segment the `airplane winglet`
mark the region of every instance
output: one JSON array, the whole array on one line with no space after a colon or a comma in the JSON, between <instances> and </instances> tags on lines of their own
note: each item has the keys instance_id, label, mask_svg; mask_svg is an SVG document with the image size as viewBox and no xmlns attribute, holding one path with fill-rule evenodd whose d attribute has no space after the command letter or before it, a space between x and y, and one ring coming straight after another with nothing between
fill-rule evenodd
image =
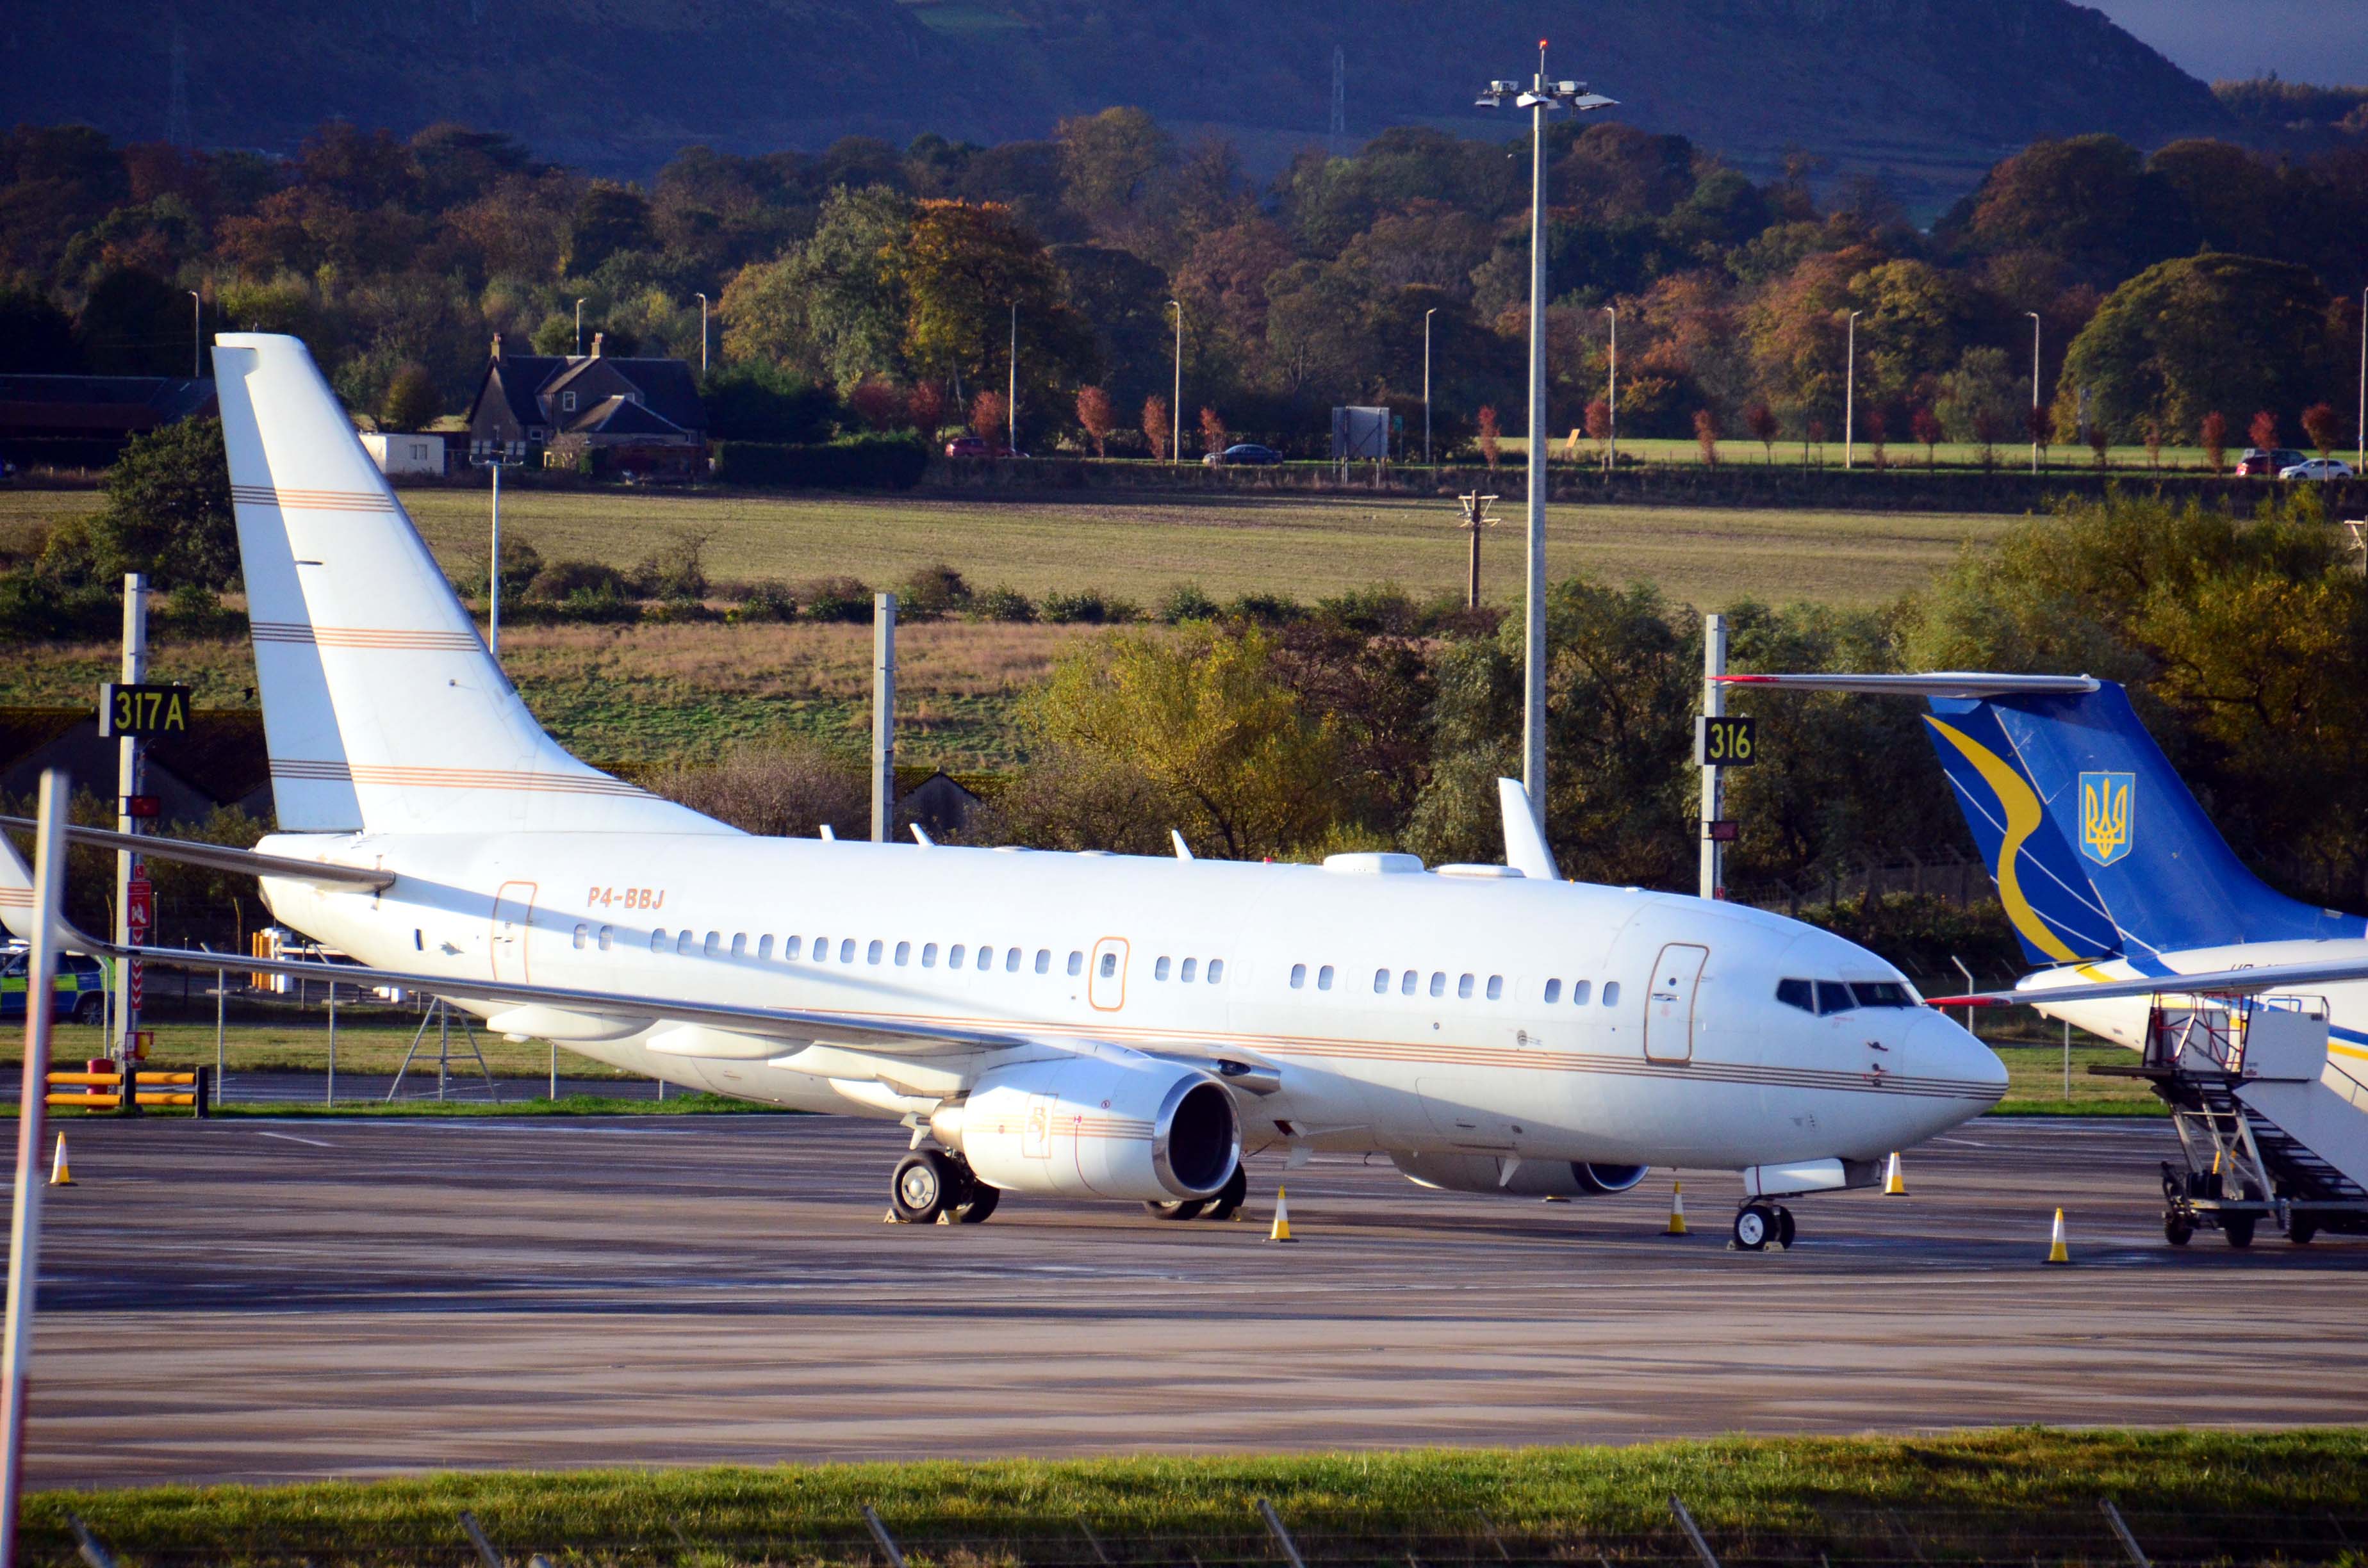
<instances>
[{"instance_id":1,"label":"airplane winglet","mask_svg":"<svg viewBox=\"0 0 2368 1568\"><path fill-rule=\"evenodd\" d=\"M1506 865L1520 871L1526 880L1560 881L1554 860L1531 811L1528 794L1520 780L1501 778L1497 781L1506 845Z\"/></svg>"},{"instance_id":2,"label":"airplane winglet","mask_svg":"<svg viewBox=\"0 0 2368 1568\"><path fill-rule=\"evenodd\" d=\"M1171 839L1177 858L1180 860L1190 861L1195 858L1178 829L1171 828Z\"/></svg>"},{"instance_id":3,"label":"airplane winglet","mask_svg":"<svg viewBox=\"0 0 2368 1568\"><path fill-rule=\"evenodd\" d=\"M31 869L7 834L0 832L0 926L20 940L31 940L36 892Z\"/></svg>"},{"instance_id":4,"label":"airplane winglet","mask_svg":"<svg viewBox=\"0 0 2368 1568\"><path fill-rule=\"evenodd\" d=\"M909 824L911 835L918 846L925 848L936 847L934 839L928 835L918 823Z\"/></svg>"}]
</instances>

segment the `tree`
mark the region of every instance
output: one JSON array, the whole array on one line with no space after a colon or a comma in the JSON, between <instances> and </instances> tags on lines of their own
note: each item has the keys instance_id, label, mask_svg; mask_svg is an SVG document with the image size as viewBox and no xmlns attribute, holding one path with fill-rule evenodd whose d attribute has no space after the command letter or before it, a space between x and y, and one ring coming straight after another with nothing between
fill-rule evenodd
<instances>
[{"instance_id":1,"label":"tree","mask_svg":"<svg viewBox=\"0 0 2368 1568\"><path fill-rule=\"evenodd\" d=\"M588 276L619 253L655 249L651 204L642 192L632 187L596 179L579 200L567 232L563 265L571 276Z\"/></svg>"},{"instance_id":2,"label":"tree","mask_svg":"<svg viewBox=\"0 0 2368 1568\"><path fill-rule=\"evenodd\" d=\"M890 430L904 427L908 418L906 394L891 382L877 377L868 377L847 393L847 402L850 409L870 427L876 430Z\"/></svg>"},{"instance_id":3,"label":"tree","mask_svg":"<svg viewBox=\"0 0 2368 1568\"><path fill-rule=\"evenodd\" d=\"M906 307L903 274L893 259L912 226L912 205L892 190L875 187L858 190L835 188L825 198L812 238L777 262L746 267L726 284L721 304L725 358L794 369L814 379L850 388L871 373L896 376L905 369L902 355Z\"/></svg>"},{"instance_id":4,"label":"tree","mask_svg":"<svg viewBox=\"0 0 2368 1568\"><path fill-rule=\"evenodd\" d=\"M1484 405L1477 414L1475 422L1477 429L1476 444L1488 468L1493 471L1497 467L1500 450L1500 437L1497 414L1493 405Z\"/></svg>"},{"instance_id":5,"label":"tree","mask_svg":"<svg viewBox=\"0 0 2368 1568\"><path fill-rule=\"evenodd\" d=\"M1704 461L1714 469L1718 460L1719 427L1714 413L1710 408L1702 408L1695 411L1692 422L1695 438Z\"/></svg>"},{"instance_id":6,"label":"tree","mask_svg":"<svg viewBox=\"0 0 2368 1568\"><path fill-rule=\"evenodd\" d=\"M44 292L27 287L0 287L0 373L66 374L80 368L74 348L72 320Z\"/></svg>"},{"instance_id":7,"label":"tree","mask_svg":"<svg viewBox=\"0 0 2368 1568\"><path fill-rule=\"evenodd\" d=\"M2215 410L2205 414L2200 425L2200 437L2211 472L2216 476L2224 471L2225 466L2227 423L2226 416Z\"/></svg>"},{"instance_id":8,"label":"tree","mask_svg":"<svg viewBox=\"0 0 2368 1568\"><path fill-rule=\"evenodd\" d=\"M1772 466L1772 447L1781 431L1778 416L1765 401L1754 399L1744 410L1745 424L1752 437L1763 443L1764 461Z\"/></svg>"},{"instance_id":9,"label":"tree","mask_svg":"<svg viewBox=\"0 0 2368 1568\"><path fill-rule=\"evenodd\" d=\"M2038 403L2029 406L2025 415L2025 425L2032 443L2038 449L2043 467L2045 462L2045 454L2051 445L2055 432L2055 421L2052 408L2047 403Z\"/></svg>"},{"instance_id":10,"label":"tree","mask_svg":"<svg viewBox=\"0 0 2368 1568\"><path fill-rule=\"evenodd\" d=\"M2150 470L2159 472L2163 436L2160 420L2149 418L2145 424L2143 436ZM2092 428L2100 429L2103 428L2100 423L2092 423Z\"/></svg>"},{"instance_id":11,"label":"tree","mask_svg":"<svg viewBox=\"0 0 2368 1568\"><path fill-rule=\"evenodd\" d=\"M187 296L148 271L136 267L120 267L108 271L90 288L75 324L75 353L85 369L93 375L188 375L195 327Z\"/></svg>"},{"instance_id":12,"label":"tree","mask_svg":"<svg viewBox=\"0 0 2368 1568\"><path fill-rule=\"evenodd\" d=\"M2089 443L2091 449L2094 465L2100 472L2106 470L2109 462L2110 434L2102 425L2092 422L2089 428Z\"/></svg>"},{"instance_id":13,"label":"tree","mask_svg":"<svg viewBox=\"0 0 2368 1568\"><path fill-rule=\"evenodd\" d=\"M1870 408L1861 419L1873 453L1873 465L1879 472L1886 468L1885 446L1888 430L1888 420L1881 408Z\"/></svg>"},{"instance_id":14,"label":"tree","mask_svg":"<svg viewBox=\"0 0 2368 1568\"><path fill-rule=\"evenodd\" d=\"M1928 471L1937 470L1936 448L1944 434L1942 423L1933 410L1918 404L1911 410L1910 424L1914 437L1927 449Z\"/></svg>"},{"instance_id":15,"label":"tree","mask_svg":"<svg viewBox=\"0 0 2368 1568\"><path fill-rule=\"evenodd\" d=\"M441 402L433 379L426 367L413 360L399 367L390 380L379 415L379 426L382 430L411 431L422 429L441 413Z\"/></svg>"},{"instance_id":16,"label":"tree","mask_svg":"<svg viewBox=\"0 0 2368 1568\"><path fill-rule=\"evenodd\" d=\"M1994 446L2007 429L2018 403L2018 383L2005 350L1988 346L1966 349L1956 368L1941 379L1937 411L1953 439L1980 441L1986 448Z\"/></svg>"},{"instance_id":17,"label":"tree","mask_svg":"<svg viewBox=\"0 0 2368 1568\"><path fill-rule=\"evenodd\" d=\"M2331 404L2323 400L2305 409L2301 416L2301 423L2306 437L2313 445L2321 460L2328 457L2339 429L2338 417Z\"/></svg>"},{"instance_id":18,"label":"tree","mask_svg":"<svg viewBox=\"0 0 2368 1568\"><path fill-rule=\"evenodd\" d=\"M1228 442L1228 432L1224 421L1213 407L1205 405L1200 410L1199 424L1204 452L1222 455Z\"/></svg>"},{"instance_id":19,"label":"tree","mask_svg":"<svg viewBox=\"0 0 2368 1568\"><path fill-rule=\"evenodd\" d=\"M107 505L95 517L54 529L42 552L42 571L68 585L113 585L125 572L145 572L159 588L222 589L235 585L240 557L221 421L211 418L173 423L132 438L102 482Z\"/></svg>"},{"instance_id":20,"label":"tree","mask_svg":"<svg viewBox=\"0 0 2368 1568\"><path fill-rule=\"evenodd\" d=\"M2267 409L2256 413L2249 423L2248 435L2251 445L2258 449L2268 450L2277 447L2278 423L2276 415Z\"/></svg>"},{"instance_id":21,"label":"tree","mask_svg":"<svg viewBox=\"0 0 2368 1568\"><path fill-rule=\"evenodd\" d=\"M1170 407L1166 398L1155 394L1146 400L1142 412L1141 428L1149 445L1155 460L1167 460L1169 457L1172 430Z\"/></svg>"},{"instance_id":22,"label":"tree","mask_svg":"<svg viewBox=\"0 0 2368 1568\"><path fill-rule=\"evenodd\" d=\"M943 422L946 402L943 388L934 381L926 380L914 384L906 397L906 413L914 430L927 442L933 442Z\"/></svg>"},{"instance_id":23,"label":"tree","mask_svg":"<svg viewBox=\"0 0 2368 1568\"><path fill-rule=\"evenodd\" d=\"M1142 108L1113 107L1094 115L1063 119L1055 127L1064 197L1069 207L1103 233L1123 236L1144 205L1155 179L1176 161L1173 139Z\"/></svg>"},{"instance_id":24,"label":"tree","mask_svg":"<svg viewBox=\"0 0 2368 1568\"><path fill-rule=\"evenodd\" d=\"M1064 301L1061 275L1042 244L1015 222L1004 205L931 200L916 206L909 239L894 258L907 300L902 345L906 358L916 368L951 370L959 380L1000 380L1009 366L1011 335L1017 334L1019 376L1029 407L1051 403L1050 392L1092 369L1092 335Z\"/></svg>"},{"instance_id":25,"label":"tree","mask_svg":"<svg viewBox=\"0 0 2368 1568\"><path fill-rule=\"evenodd\" d=\"M2295 415L2340 372L2341 347L2325 291L2308 268L2251 256L2208 253L2160 263L2116 288L2070 345L2062 380L2091 390L2090 416L2124 439L2155 417L2172 428L2192 428L2209 409L2233 407L2264 409L2282 421Z\"/></svg>"},{"instance_id":26,"label":"tree","mask_svg":"<svg viewBox=\"0 0 2368 1568\"><path fill-rule=\"evenodd\" d=\"M1003 394L991 391L983 391L974 396L969 413L969 426L972 432L995 448L1001 449L1008 434L1008 406Z\"/></svg>"},{"instance_id":27,"label":"tree","mask_svg":"<svg viewBox=\"0 0 2368 1568\"><path fill-rule=\"evenodd\" d=\"M1610 458L1610 439L1613 429L1611 405L1605 399L1596 398L1588 403L1584 416L1586 436L1597 445L1600 458L1608 464Z\"/></svg>"},{"instance_id":28,"label":"tree","mask_svg":"<svg viewBox=\"0 0 2368 1568\"><path fill-rule=\"evenodd\" d=\"M1079 425L1092 444L1097 458L1106 457L1106 443L1114 427L1114 414L1109 394L1097 385L1080 388L1076 397L1076 408Z\"/></svg>"},{"instance_id":29,"label":"tree","mask_svg":"<svg viewBox=\"0 0 2368 1568\"><path fill-rule=\"evenodd\" d=\"M2167 179L2148 173L2137 150L2113 135L2100 134L2036 142L1991 168L1978 192L1945 225L1960 229L1983 251L2039 250L2060 257L2100 287L2156 260L2192 250L2197 235L2186 203Z\"/></svg>"}]
</instances>

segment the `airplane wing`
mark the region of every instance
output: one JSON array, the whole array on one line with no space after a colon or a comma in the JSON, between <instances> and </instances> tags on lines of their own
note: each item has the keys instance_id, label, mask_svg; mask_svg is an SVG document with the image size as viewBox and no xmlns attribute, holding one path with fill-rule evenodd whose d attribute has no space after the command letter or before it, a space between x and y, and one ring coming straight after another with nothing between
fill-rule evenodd
<instances>
[{"instance_id":1,"label":"airplane wing","mask_svg":"<svg viewBox=\"0 0 2368 1568\"><path fill-rule=\"evenodd\" d=\"M70 843L103 848L128 849L147 856L235 872L324 884L350 885L382 890L396 880L395 872L267 855L234 847L68 824L63 831ZM32 832L38 826L34 819L0 815L0 826Z\"/></svg>"},{"instance_id":2,"label":"airplane wing","mask_svg":"<svg viewBox=\"0 0 2368 1568\"><path fill-rule=\"evenodd\" d=\"M2092 676L2008 674L1979 672L1930 672L1908 674L1787 673L1722 675L1711 678L1722 685L1736 687L1768 687L1796 690L1841 692L1863 695L1900 695L1968 699L2008 695L2085 694L2096 691L2100 683Z\"/></svg>"},{"instance_id":3,"label":"airplane wing","mask_svg":"<svg viewBox=\"0 0 2368 1568\"><path fill-rule=\"evenodd\" d=\"M2182 974L2168 974L2059 986L2029 986L2014 990L1925 998L1931 1006L1979 1006L2071 1003L2157 995L2245 995L2308 985L2368 980L2368 957L2317 963L2277 964Z\"/></svg>"}]
</instances>

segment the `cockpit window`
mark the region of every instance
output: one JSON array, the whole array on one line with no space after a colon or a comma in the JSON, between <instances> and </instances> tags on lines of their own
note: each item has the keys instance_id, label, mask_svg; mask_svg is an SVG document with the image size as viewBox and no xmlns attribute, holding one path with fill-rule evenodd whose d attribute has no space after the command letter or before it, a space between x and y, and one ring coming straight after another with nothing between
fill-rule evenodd
<instances>
[{"instance_id":1,"label":"cockpit window","mask_svg":"<svg viewBox=\"0 0 2368 1568\"><path fill-rule=\"evenodd\" d=\"M1913 1005L1904 985L1898 983L1852 983L1850 987L1859 1006L1904 1008Z\"/></svg>"},{"instance_id":2,"label":"cockpit window","mask_svg":"<svg viewBox=\"0 0 2368 1568\"><path fill-rule=\"evenodd\" d=\"M1809 980L1787 977L1780 981L1776 992L1776 998L1780 1003L1811 1013L1816 1011L1814 986Z\"/></svg>"},{"instance_id":3,"label":"cockpit window","mask_svg":"<svg viewBox=\"0 0 2368 1568\"><path fill-rule=\"evenodd\" d=\"M1849 1011L1856 1005L1848 985L1840 982L1820 981L1816 983L1818 1001L1817 1012L1821 1015L1831 1015Z\"/></svg>"}]
</instances>

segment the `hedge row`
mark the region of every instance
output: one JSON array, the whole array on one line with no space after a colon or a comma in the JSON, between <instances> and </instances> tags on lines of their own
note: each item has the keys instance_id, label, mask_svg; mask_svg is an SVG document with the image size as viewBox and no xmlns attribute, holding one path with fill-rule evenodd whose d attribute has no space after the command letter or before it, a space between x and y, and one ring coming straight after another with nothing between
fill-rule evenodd
<instances>
[{"instance_id":1,"label":"hedge row","mask_svg":"<svg viewBox=\"0 0 2368 1568\"><path fill-rule=\"evenodd\" d=\"M918 483L928 463L928 450L916 439L905 435L863 434L823 443L801 444L720 441L715 445L714 477L721 483L756 488L909 489Z\"/></svg>"}]
</instances>

